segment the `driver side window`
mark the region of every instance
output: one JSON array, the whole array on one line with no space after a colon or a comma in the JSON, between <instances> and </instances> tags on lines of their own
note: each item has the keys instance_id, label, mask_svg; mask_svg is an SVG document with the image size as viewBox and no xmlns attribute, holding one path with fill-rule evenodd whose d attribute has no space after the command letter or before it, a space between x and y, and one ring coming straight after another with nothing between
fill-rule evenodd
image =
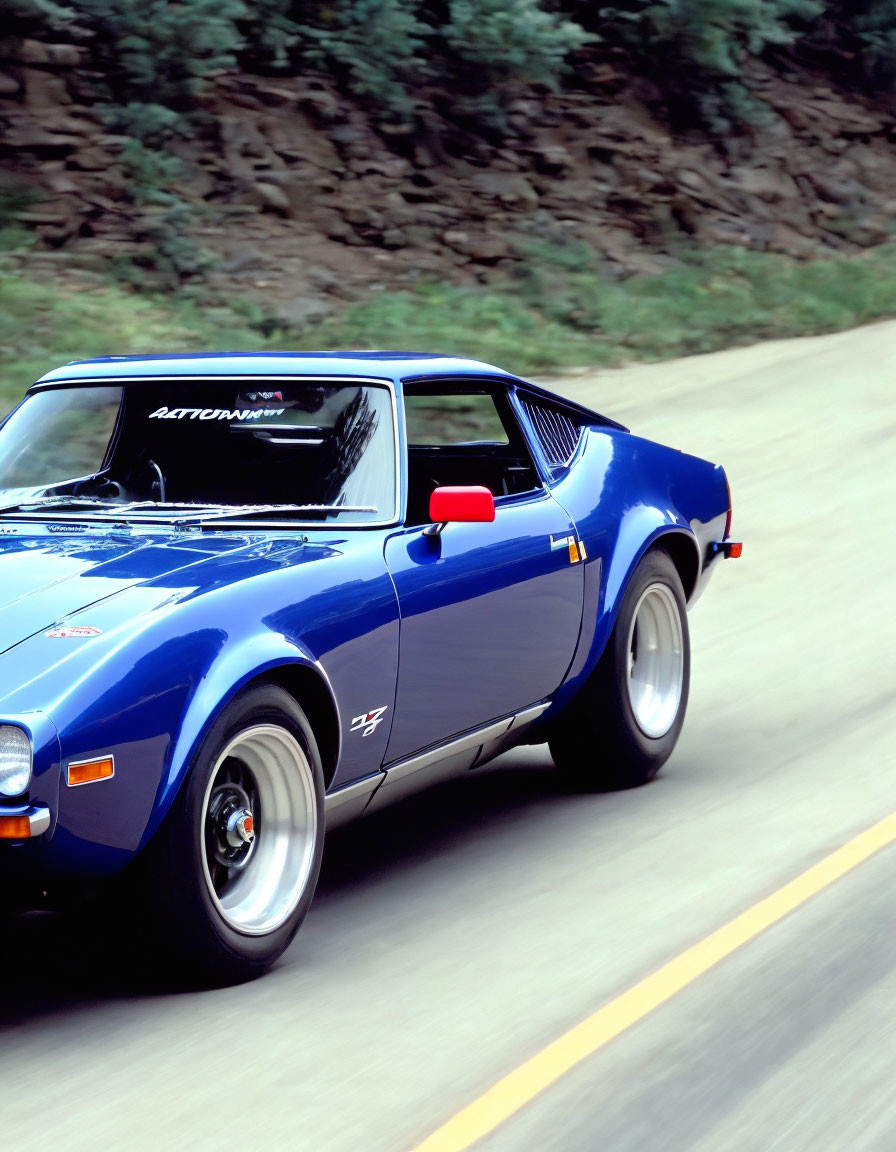
<instances>
[{"instance_id":1,"label":"driver side window","mask_svg":"<svg viewBox=\"0 0 896 1152\"><path fill-rule=\"evenodd\" d=\"M450 384L441 382L405 386L405 401L409 486L406 525L429 523L429 498L436 487L460 485L481 485L489 489L496 498L536 489L541 485L529 452L503 389L466 383Z\"/></svg>"}]
</instances>

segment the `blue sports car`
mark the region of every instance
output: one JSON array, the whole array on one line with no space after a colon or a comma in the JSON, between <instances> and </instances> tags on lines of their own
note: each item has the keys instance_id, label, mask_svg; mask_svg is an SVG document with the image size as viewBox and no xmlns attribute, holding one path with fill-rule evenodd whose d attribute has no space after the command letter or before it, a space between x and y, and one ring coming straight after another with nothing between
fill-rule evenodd
<instances>
[{"instance_id":1,"label":"blue sports car","mask_svg":"<svg viewBox=\"0 0 896 1152\"><path fill-rule=\"evenodd\" d=\"M637 437L613 421L486 364L414 353L328 353L108 357L69 364L38 380L0 429L0 892L126 873L145 923L158 923L184 969L209 982L235 981L259 974L284 951L310 907L326 830L447 777L464 774L515 745L548 741L558 769L576 789L622 789L649 781L671 754L684 721L689 679L688 611L718 560L741 551L729 538L731 501L723 468Z\"/></svg>"}]
</instances>

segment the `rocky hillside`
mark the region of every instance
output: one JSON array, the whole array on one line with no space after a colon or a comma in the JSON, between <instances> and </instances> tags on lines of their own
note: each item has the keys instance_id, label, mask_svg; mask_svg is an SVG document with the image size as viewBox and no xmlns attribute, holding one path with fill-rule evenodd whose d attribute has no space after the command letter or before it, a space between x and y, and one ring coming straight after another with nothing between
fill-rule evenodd
<instances>
[{"instance_id":1,"label":"rocky hillside","mask_svg":"<svg viewBox=\"0 0 896 1152\"><path fill-rule=\"evenodd\" d=\"M322 77L286 78L224 73L208 80L192 137L168 136L165 153L176 158L163 177L161 203L133 195L141 160L130 152L128 137L109 133L98 111L93 81L80 45L23 40L0 59L0 171L22 199L11 209L18 221L36 230L40 241L27 257L29 265L56 272L112 266L144 282L158 278L201 279L220 296L248 295L294 328L372 292L432 277L482 283L538 251L579 242L594 250L609 274L650 274L686 246L731 244L800 256L827 251L855 252L888 239L896 210L896 116L891 108L850 95L805 72L781 73L754 61L751 83L771 112L764 125L721 139L673 132L657 89L613 60L597 56L578 90L536 93L512 103L500 136L453 114L449 102L426 100L414 128L384 125Z\"/></svg>"}]
</instances>

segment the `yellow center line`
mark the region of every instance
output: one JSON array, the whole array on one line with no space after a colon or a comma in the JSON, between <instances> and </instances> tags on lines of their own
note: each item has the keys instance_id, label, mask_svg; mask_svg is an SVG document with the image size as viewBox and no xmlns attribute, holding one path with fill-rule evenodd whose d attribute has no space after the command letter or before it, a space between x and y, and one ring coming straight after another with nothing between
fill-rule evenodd
<instances>
[{"instance_id":1,"label":"yellow center line","mask_svg":"<svg viewBox=\"0 0 896 1152\"><path fill-rule=\"evenodd\" d=\"M892 814L846 843L812 867L693 946L592 1014L497 1082L420 1143L411 1152L463 1152L507 1120L565 1074L739 948L888 845L896 841L896 813Z\"/></svg>"}]
</instances>

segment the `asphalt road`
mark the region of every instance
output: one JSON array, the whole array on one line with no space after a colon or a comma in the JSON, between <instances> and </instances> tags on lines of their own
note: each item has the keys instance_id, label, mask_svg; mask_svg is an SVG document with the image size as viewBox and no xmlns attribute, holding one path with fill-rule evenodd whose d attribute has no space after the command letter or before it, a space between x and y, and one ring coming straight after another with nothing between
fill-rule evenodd
<instances>
[{"instance_id":1,"label":"asphalt road","mask_svg":"<svg viewBox=\"0 0 896 1152\"><path fill-rule=\"evenodd\" d=\"M724 463L733 488L735 537L745 539L744 559L723 565L692 615L693 679L688 719L677 751L657 781L642 791L575 798L557 791L544 748L515 752L467 781L436 791L332 836L317 901L294 945L271 974L251 986L199 994L166 995L123 968L113 948L94 945L91 925L42 917L24 923L0 962L0 1134L9 1148L307 1149L316 1152L400 1152L413 1146L516 1065L648 974L896 808L896 624L892 516L896 503L896 323L857 332L563 380L558 386L651 437ZM489 1150L713 1151L895 1148L896 847L887 848L740 950L581 1064L480 1144Z\"/></svg>"}]
</instances>

